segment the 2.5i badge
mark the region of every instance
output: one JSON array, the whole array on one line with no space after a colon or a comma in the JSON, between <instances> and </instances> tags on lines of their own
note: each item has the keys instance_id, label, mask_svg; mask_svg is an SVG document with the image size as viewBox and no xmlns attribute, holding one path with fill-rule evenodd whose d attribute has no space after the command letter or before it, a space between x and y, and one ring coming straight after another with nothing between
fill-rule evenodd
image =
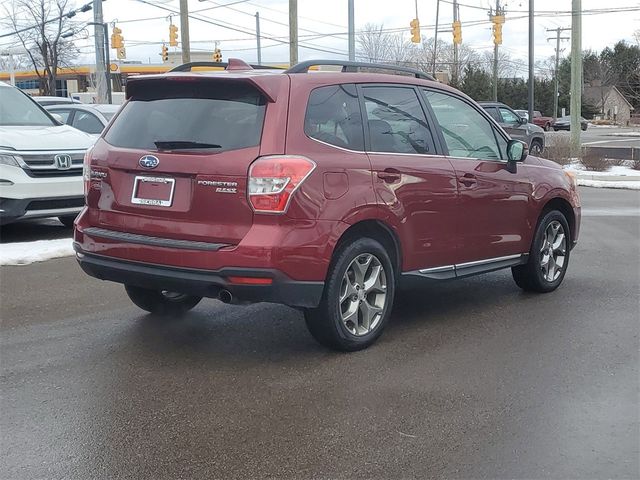
<instances>
[{"instance_id":1,"label":"2.5i badge","mask_svg":"<svg viewBox=\"0 0 640 480\"><path fill-rule=\"evenodd\" d=\"M211 187L215 188L215 193L237 194L237 189L238 183L236 182L217 181L209 180L198 180L197 184L202 186Z\"/></svg>"}]
</instances>

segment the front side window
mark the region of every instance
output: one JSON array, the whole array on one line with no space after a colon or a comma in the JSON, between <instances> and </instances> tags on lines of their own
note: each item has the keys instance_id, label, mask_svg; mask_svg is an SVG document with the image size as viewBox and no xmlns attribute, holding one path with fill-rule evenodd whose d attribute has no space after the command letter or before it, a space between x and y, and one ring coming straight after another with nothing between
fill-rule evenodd
<instances>
[{"instance_id":1,"label":"front side window","mask_svg":"<svg viewBox=\"0 0 640 480\"><path fill-rule=\"evenodd\" d=\"M510 110L506 108L501 107L500 110L501 115L504 123L509 124L518 124L519 122L519 118L515 113Z\"/></svg>"},{"instance_id":2,"label":"front side window","mask_svg":"<svg viewBox=\"0 0 640 480\"><path fill-rule=\"evenodd\" d=\"M423 89L426 100L430 103L437 121L441 128L450 156L464 158L474 158L490 160L500 160L505 158L501 152L497 142L497 134L488 119L466 102L449 94Z\"/></svg>"},{"instance_id":3,"label":"front side window","mask_svg":"<svg viewBox=\"0 0 640 480\"><path fill-rule=\"evenodd\" d=\"M312 138L337 146L354 150L364 150L362 119L356 89L353 84L342 84L316 88L311 92L307 106L304 127L305 134Z\"/></svg>"},{"instance_id":4,"label":"front side window","mask_svg":"<svg viewBox=\"0 0 640 480\"><path fill-rule=\"evenodd\" d=\"M50 111L52 114L56 114L60 116L65 124L69 124L69 118L71 111L72 110L67 109L61 110L63 109L58 109Z\"/></svg>"},{"instance_id":5,"label":"front side window","mask_svg":"<svg viewBox=\"0 0 640 480\"><path fill-rule=\"evenodd\" d=\"M363 88L363 93L370 138L370 150L377 152L420 154L431 154L435 153L434 145L429 126L415 90L407 87L368 86Z\"/></svg>"}]
</instances>

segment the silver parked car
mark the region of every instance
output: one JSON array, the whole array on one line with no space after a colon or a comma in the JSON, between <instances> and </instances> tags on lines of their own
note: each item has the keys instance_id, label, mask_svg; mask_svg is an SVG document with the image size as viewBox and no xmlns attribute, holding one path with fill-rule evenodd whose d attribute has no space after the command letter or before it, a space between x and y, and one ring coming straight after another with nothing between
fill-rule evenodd
<instances>
[{"instance_id":1,"label":"silver parked car","mask_svg":"<svg viewBox=\"0 0 640 480\"><path fill-rule=\"evenodd\" d=\"M72 126L86 133L98 136L106 126L119 109L121 105L101 104L65 104L61 105L53 105L45 107L49 112L60 116L62 121L68 125Z\"/></svg>"}]
</instances>

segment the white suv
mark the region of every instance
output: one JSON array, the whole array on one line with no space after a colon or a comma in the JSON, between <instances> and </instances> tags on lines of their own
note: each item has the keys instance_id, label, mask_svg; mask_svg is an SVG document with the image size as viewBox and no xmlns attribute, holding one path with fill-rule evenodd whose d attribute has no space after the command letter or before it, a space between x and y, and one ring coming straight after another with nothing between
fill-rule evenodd
<instances>
[{"instance_id":1,"label":"white suv","mask_svg":"<svg viewBox=\"0 0 640 480\"><path fill-rule=\"evenodd\" d=\"M85 133L59 122L21 90L0 82L0 224L7 224L20 219L57 216L64 225L71 225L84 204L82 172L84 153L96 140Z\"/></svg>"}]
</instances>

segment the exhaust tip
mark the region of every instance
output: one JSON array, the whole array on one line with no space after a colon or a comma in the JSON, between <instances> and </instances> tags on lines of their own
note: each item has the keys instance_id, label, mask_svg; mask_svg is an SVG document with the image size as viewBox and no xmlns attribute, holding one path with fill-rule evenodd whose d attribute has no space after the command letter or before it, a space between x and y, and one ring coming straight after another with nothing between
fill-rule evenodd
<instances>
[{"instance_id":1,"label":"exhaust tip","mask_svg":"<svg viewBox=\"0 0 640 480\"><path fill-rule=\"evenodd\" d=\"M218 299L224 303L228 304L232 303L233 297L233 295L228 290L224 289L218 293Z\"/></svg>"}]
</instances>

